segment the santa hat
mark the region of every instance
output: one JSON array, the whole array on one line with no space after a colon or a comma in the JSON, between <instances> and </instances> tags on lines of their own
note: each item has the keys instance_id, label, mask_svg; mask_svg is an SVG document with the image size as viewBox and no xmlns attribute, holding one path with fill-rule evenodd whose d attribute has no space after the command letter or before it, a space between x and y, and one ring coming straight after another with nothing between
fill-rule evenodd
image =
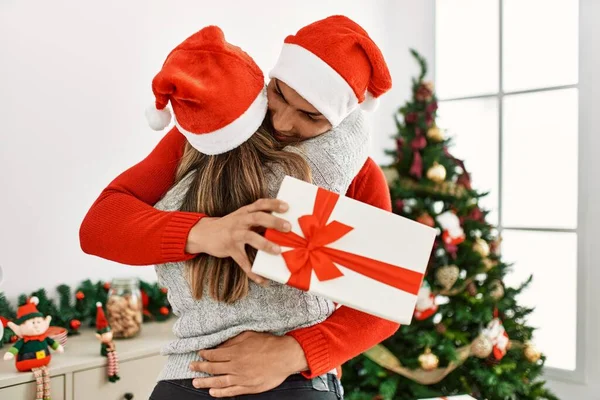
<instances>
[{"instance_id":1,"label":"santa hat","mask_svg":"<svg viewBox=\"0 0 600 400\"><path fill-rule=\"evenodd\" d=\"M322 113L332 125L336 126L360 104L362 109L371 110L376 108L379 97L391 88L392 82L388 67L380 50L363 28L345 16L332 16L313 23L301 29L297 33L286 38L277 64L271 72L270 77L282 80Z\"/></svg>"},{"instance_id":2,"label":"santa hat","mask_svg":"<svg viewBox=\"0 0 600 400\"><path fill-rule=\"evenodd\" d=\"M97 302L96 305L97 309L96 318L96 329L98 334L102 334L111 331L111 329L106 318L101 302Z\"/></svg>"},{"instance_id":3,"label":"santa hat","mask_svg":"<svg viewBox=\"0 0 600 400\"><path fill-rule=\"evenodd\" d=\"M36 306L39 304L39 299L34 296L27 300L26 304L19 307L17 311L17 318L15 322L17 325L21 325L21 324L30 319L39 317L43 318L43 313L39 312Z\"/></svg>"},{"instance_id":4,"label":"santa hat","mask_svg":"<svg viewBox=\"0 0 600 400\"><path fill-rule=\"evenodd\" d=\"M161 70L153 79L152 88L155 98L155 104L145 112L151 128L162 131L169 123L172 115L166 106L170 103L174 113L175 126L187 139L192 146L202 153L212 155L224 153L238 147L254 134L262 123L267 111L267 100L263 73L250 56L239 48L226 42L222 30L215 26L209 26L192 35L174 49L168 56Z\"/></svg>"}]
</instances>

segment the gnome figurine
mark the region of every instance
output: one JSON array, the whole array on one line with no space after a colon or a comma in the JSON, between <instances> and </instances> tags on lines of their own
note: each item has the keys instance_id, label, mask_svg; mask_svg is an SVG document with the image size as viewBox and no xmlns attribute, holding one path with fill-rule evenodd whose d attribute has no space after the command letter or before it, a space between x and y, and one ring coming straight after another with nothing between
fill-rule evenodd
<instances>
[{"instance_id":1,"label":"gnome figurine","mask_svg":"<svg viewBox=\"0 0 600 400\"><path fill-rule=\"evenodd\" d=\"M101 302L97 302L96 327L97 331L96 336L101 343L101 355L107 358L107 370L108 380L113 383L121 379L118 375L119 370L118 357L113 339L113 334L105 316L105 314Z\"/></svg>"},{"instance_id":2,"label":"gnome figurine","mask_svg":"<svg viewBox=\"0 0 600 400\"><path fill-rule=\"evenodd\" d=\"M9 321L8 325L20 339L10 347L8 351L4 356L4 360L10 360L16 358L16 369L21 372L32 371L36 379L37 387L36 400L48 400L51 398L50 389L50 374L47 366L50 362L51 358L49 347L61 354L64 350L58 342L47 336L46 332L50 326L51 316L44 317L38 310L36 306L39 302L38 297L31 297L26 304L19 307L17 313L16 324Z\"/></svg>"}]
</instances>

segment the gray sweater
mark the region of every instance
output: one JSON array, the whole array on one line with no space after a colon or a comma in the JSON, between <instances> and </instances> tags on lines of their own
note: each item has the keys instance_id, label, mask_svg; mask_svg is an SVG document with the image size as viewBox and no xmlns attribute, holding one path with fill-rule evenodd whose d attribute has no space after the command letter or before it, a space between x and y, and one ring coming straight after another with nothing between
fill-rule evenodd
<instances>
[{"instance_id":1,"label":"gray sweater","mask_svg":"<svg viewBox=\"0 0 600 400\"><path fill-rule=\"evenodd\" d=\"M168 356L168 360L158 380L195 378L207 375L190 371L189 362L201 360L196 351L214 347L245 331L268 332L281 336L289 331L318 324L332 314L334 306L330 300L272 281L267 288L250 282L249 295L232 304L219 303L206 293L199 301L193 298L186 280L184 262L160 264L155 267L159 283L168 289L168 298L174 313L178 318L173 328L175 339L163 348L162 353ZM366 160L368 152L369 134L362 111L356 110L337 127L327 133L293 146L288 146L283 150L301 154L307 161L311 169L314 184L343 195ZM189 175L168 191L155 207L161 210L171 211L180 209L193 175ZM273 165L268 169L269 196L275 197L285 174L280 167Z\"/></svg>"}]
</instances>

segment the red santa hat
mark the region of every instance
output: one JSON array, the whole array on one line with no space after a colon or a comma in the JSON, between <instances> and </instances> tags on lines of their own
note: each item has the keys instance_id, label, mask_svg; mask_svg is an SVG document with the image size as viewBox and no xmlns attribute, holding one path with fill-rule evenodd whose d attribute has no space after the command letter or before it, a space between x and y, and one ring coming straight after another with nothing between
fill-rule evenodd
<instances>
[{"instance_id":1,"label":"red santa hat","mask_svg":"<svg viewBox=\"0 0 600 400\"><path fill-rule=\"evenodd\" d=\"M280 79L297 92L327 118L333 126L337 125L359 105L366 110L372 110L376 108L379 97L391 88L392 82L388 67L380 50L362 27L345 16L332 16L313 23L299 30L296 35L288 36L285 40L278 62L270 74L271 78Z\"/></svg>"},{"instance_id":2,"label":"red santa hat","mask_svg":"<svg viewBox=\"0 0 600 400\"><path fill-rule=\"evenodd\" d=\"M98 334L102 334L111 331L111 329L106 318L101 302L97 302L96 305L97 309L96 318L96 329Z\"/></svg>"},{"instance_id":3,"label":"red santa hat","mask_svg":"<svg viewBox=\"0 0 600 400\"><path fill-rule=\"evenodd\" d=\"M238 47L226 42L222 30L215 26L209 26L192 35L174 49L168 56L161 70L153 79L152 88L155 98L155 104L145 112L151 128L162 131L170 122L171 114L167 107L169 102L173 110L176 127L198 151L210 155L221 154L236 148L254 134L264 119L267 109L267 100L263 73L250 56Z\"/></svg>"},{"instance_id":4,"label":"red santa hat","mask_svg":"<svg viewBox=\"0 0 600 400\"><path fill-rule=\"evenodd\" d=\"M43 319L43 313L39 312L36 306L39 304L39 299L34 296L27 300L26 304L23 305L18 308L16 317L16 324L20 325L30 319L39 317Z\"/></svg>"}]
</instances>

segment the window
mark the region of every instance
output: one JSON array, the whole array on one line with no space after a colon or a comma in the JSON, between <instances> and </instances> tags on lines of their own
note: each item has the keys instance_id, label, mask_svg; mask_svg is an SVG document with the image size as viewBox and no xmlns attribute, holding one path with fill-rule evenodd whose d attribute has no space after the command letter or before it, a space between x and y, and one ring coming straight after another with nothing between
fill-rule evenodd
<instances>
[{"instance_id":1,"label":"window","mask_svg":"<svg viewBox=\"0 0 600 400\"><path fill-rule=\"evenodd\" d=\"M520 302L536 308L528 324L538 328L534 335L535 344L547 355L547 367L553 373L577 370L577 361L578 195L578 56L579 15L578 2L573 0L436 0L436 87L440 100L439 125L455 138L454 155L465 160L477 189L491 192L482 205L493 211L490 222L497 224L503 239L502 249L504 261L514 262L514 272L506 280L506 285L515 286L534 273L534 280L530 288L521 295Z\"/></svg>"}]
</instances>

